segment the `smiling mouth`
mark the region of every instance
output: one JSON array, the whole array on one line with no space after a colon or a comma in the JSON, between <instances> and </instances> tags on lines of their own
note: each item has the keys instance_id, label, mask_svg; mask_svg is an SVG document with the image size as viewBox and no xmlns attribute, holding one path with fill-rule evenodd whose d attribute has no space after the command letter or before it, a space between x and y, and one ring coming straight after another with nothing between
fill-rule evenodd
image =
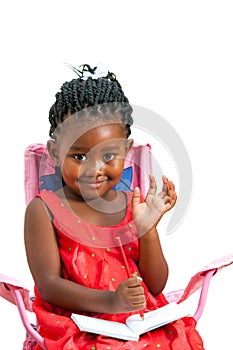
<instances>
[{"instance_id":1,"label":"smiling mouth","mask_svg":"<svg viewBox=\"0 0 233 350\"><path fill-rule=\"evenodd\" d=\"M100 188L102 184L106 182L108 179L107 177L103 177L105 178L94 180L96 181L91 181L87 179L85 181L84 179L80 181L79 182L81 186L84 186L92 189L96 189Z\"/></svg>"},{"instance_id":2,"label":"smiling mouth","mask_svg":"<svg viewBox=\"0 0 233 350\"><path fill-rule=\"evenodd\" d=\"M86 186L93 189L99 189L97 188L101 187L101 185L106 181L102 181L102 182L89 183L85 183Z\"/></svg>"}]
</instances>

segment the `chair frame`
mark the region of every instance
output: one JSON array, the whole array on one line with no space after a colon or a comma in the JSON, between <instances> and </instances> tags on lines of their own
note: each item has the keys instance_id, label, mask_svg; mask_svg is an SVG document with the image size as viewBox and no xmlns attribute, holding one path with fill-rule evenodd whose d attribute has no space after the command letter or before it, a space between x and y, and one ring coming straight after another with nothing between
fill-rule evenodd
<instances>
[{"instance_id":1,"label":"chair frame","mask_svg":"<svg viewBox=\"0 0 233 350\"><path fill-rule=\"evenodd\" d=\"M0 283L2 284L2 288L4 288L5 299L12 302L17 306L19 314L26 332L26 339L30 338L40 345L41 348L45 350L47 349L45 345L43 337L39 334L37 328L39 326L32 324L29 320L29 318L25 307L25 303L22 296L21 291L24 288L13 283L15 282L10 282L8 277L4 282L4 277L0 279ZM197 321L199 320L204 310L210 284L211 279L218 270L217 268L213 268L208 270L203 273L203 281L201 287L198 304L197 308L193 316L193 318ZM175 295L180 296L184 290L180 290L178 291L171 292L167 295ZM32 308L27 310L33 312ZM176 301L179 302L179 299Z\"/></svg>"},{"instance_id":2,"label":"chair frame","mask_svg":"<svg viewBox=\"0 0 233 350\"><path fill-rule=\"evenodd\" d=\"M22 283L6 275L0 274L0 295L8 301L16 305L21 319L26 332L26 339L24 343L24 349L33 349L36 343L39 344L42 349L46 350L44 339L39 333L39 325L30 323L27 311L32 312L33 314L32 301L29 295L29 291L25 289ZM211 279L219 270L233 263L233 254L229 254L214 261L207 265L200 271L193 276L185 289L165 293L165 296L169 302L174 301L180 304L195 292L200 289L198 304L194 313L193 317L197 322L203 313L207 297ZM25 198L26 204L34 197L35 193L38 193L39 187L38 165L40 165L41 158L44 153L47 157L49 169L49 174L52 166L54 172L54 165L46 152L46 148L45 145L36 143L28 146L25 151ZM152 165L151 163L150 144L143 146L138 146L135 148L135 152L141 152L137 156L143 161L146 173L151 173ZM143 195L147 192L146 185L142 180L143 191ZM139 181L143 176L139 171ZM127 166L131 164L132 158L128 161Z\"/></svg>"}]
</instances>

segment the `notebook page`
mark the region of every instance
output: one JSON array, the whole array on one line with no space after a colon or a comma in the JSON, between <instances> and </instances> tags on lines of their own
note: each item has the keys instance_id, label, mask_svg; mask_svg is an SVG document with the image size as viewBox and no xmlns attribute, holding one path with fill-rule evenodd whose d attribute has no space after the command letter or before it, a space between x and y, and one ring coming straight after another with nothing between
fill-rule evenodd
<instances>
[{"instance_id":1,"label":"notebook page","mask_svg":"<svg viewBox=\"0 0 233 350\"><path fill-rule=\"evenodd\" d=\"M189 315L190 313L188 309L184 307L180 304L173 302L158 309L145 313L144 314L144 319L143 321L138 313L129 317L126 322L129 328L133 330L134 333L139 335L151 330L155 329L178 319Z\"/></svg>"},{"instance_id":2,"label":"notebook page","mask_svg":"<svg viewBox=\"0 0 233 350\"><path fill-rule=\"evenodd\" d=\"M132 331L124 324L117 322L110 321L96 318L82 315L74 314L73 313L71 317L73 320L77 325L81 331L86 331L92 333L106 335L110 337L119 338L117 339L134 340L138 340L138 336L133 333L135 332Z\"/></svg>"}]
</instances>

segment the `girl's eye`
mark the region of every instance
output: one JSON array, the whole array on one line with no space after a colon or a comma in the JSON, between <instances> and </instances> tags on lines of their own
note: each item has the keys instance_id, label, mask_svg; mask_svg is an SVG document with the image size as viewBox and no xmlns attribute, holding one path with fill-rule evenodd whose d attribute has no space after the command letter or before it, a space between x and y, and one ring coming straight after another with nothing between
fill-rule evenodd
<instances>
[{"instance_id":1,"label":"girl's eye","mask_svg":"<svg viewBox=\"0 0 233 350\"><path fill-rule=\"evenodd\" d=\"M77 154L72 157L76 160L83 161L81 160L86 160L87 159L86 155L82 154Z\"/></svg>"},{"instance_id":2,"label":"girl's eye","mask_svg":"<svg viewBox=\"0 0 233 350\"><path fill-rule=\"evenodd\" d=\"M116 154L112 153L108 153L104 155L104 161L108 161L113 160L116 156Z\"/></svg>"}]
</instances>

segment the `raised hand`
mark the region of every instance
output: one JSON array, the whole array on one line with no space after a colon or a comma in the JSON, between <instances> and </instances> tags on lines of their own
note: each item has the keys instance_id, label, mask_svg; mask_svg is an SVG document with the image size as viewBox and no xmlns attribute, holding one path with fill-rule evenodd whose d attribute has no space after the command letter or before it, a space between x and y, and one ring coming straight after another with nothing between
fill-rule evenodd
<instances>
[{"instance_id":1,"label":"raised hand","mask_svg":"<svg viewBox=\"0 0 233 350\"><path fill-rule=\"evenodd\" d=\"M144 293L144 289L141 285L138 279L134 277L132 277L124 281L119 285L117 289L112 295L111 305L112 309L112 313L122 313L135 311L143 309L146 305L146 299Z\"/></svg>"},{"instance_id":2,"label":"raised hand","mask_svg":"<svg viewBox=\"0 0 233 350\"><path fill-rule=\"evenodd\" d=\"M156 193L157 189L157 185L154 176L150 174L150 185L144 202L140 202L140 190L137 186L134 191L132 200L133 216L135 221L138 228L139 234L141 235L149 231L152 227L156 227L162 216L174 206L176 202L177 197L174 184L170 181L164 175L162 178L163 182L162 191L157 195Z\"/></svg>"}]
</instances>

